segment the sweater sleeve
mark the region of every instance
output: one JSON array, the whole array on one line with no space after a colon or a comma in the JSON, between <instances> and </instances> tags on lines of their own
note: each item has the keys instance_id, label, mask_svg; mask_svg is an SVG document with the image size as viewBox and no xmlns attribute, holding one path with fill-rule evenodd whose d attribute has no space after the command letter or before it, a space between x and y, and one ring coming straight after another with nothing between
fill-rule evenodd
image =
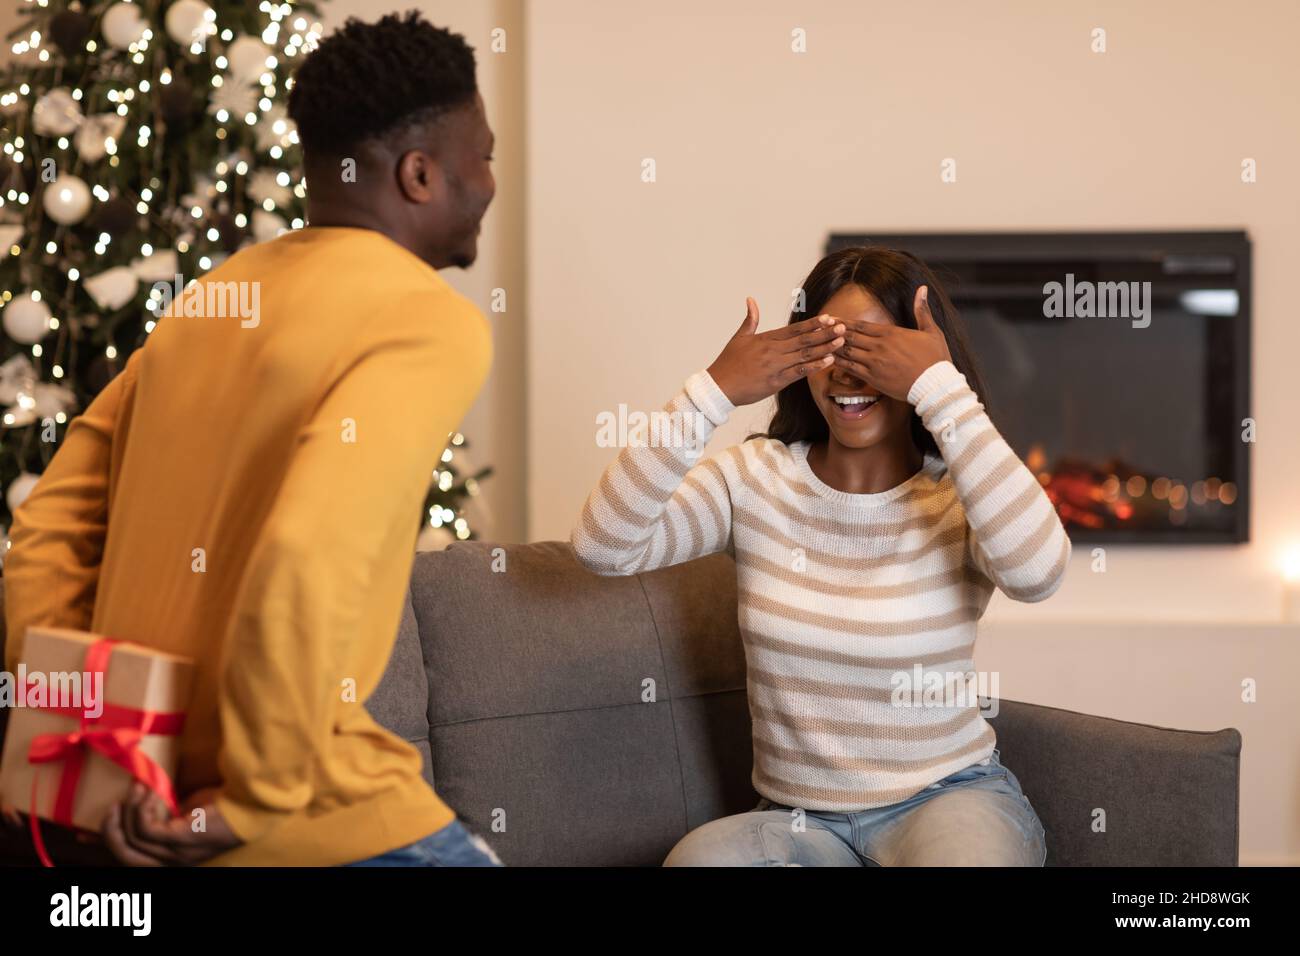
<instances>
[{"instance_id":1,"label":"sweater sleeve","mask_svg":"<svg viewBox=\"0 0 1300 956\"><path fill-rule=\"evenodd\" d=\"M1054 593L1063 581L1072 546L1052 504L1033 473L1022 463L998 432L962 373L948 360L931 365L912 386L907 397L935 439L952 478L969 527L968 556L981 573L1012 599L1025 602L1042 601Z\"/></svg>"},{"instance_id":2,"label":"sweater sleeve","mask_svg":"<svg viewBox=\"0 0 1300 956\"><path fill-rule=\"evenodd\" d=\"M296 435L294 457L256 541L232 610L218 692L222 745L219 762L223 785L215 800L232 828L246 843L258 839L290 814L309 805L321 766L327 761L338 712L340 679L357 673L360 659L388 660L397 632L378 628L367 617L367 595L382 583L373 579L381 555L414 553L421 509L434 468L486 375L491 347L485 319L465 312L431 322L415 305L372 324L364 342L340 357L325 393Z\"/></svg>"},{"instance_id":3,"label":"sweater sleeve","mask_svg":"<svg viewBox=\"0 0 1300 956\"><path fill-rule=\"evenodd\" d=\"M587 501L570 539L580 562L595 573L608 576L629 575L681 563L731 547L731 498L725 478L716 460L697 461L715 428L725 422L735 407L705 370L692 374L681 391L658 412L660 427L651 426L645 443L629 441L606 470Z\"/></svg>"},{"instance_id":4,"label":"sweater sleeve","mask_svg":"<svg viewBox=\"0 0 1300 956\"><path fill-rule=\"evenodd\" d=\"M107 530L110 466L123 408L130 404L143 348L133 351L124 368L69 425L61 445L30 494L14 513L4 571L6 634L6 670L16 671L27 629L34 624L90 631Z\"/></svg>"}]
</instances>

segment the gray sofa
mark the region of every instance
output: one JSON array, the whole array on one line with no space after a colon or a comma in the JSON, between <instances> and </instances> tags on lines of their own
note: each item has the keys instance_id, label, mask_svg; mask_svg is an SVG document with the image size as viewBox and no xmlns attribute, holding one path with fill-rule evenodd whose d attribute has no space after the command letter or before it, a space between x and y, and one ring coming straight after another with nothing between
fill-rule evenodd
<instances>
[{"instance_id":1,"label":"gray sofa","mask_svg":"<svg viewBox=\"0 0 1300 956\"><path fill-rule=\"evenodd\" d=\"M751 756L743 651L737 627L734 565L724 554L628 578L600 578L580 567L566 543L550 542L506 547L471 541L417 556L397 642L387 673L367 705L379 721L419 747L435 788L466 822L485 834L508 865L658 865L685 832L718 816L750 810L758 800L750 784ZM1048 865L1236 866L1238 858L1240 734L1234 729L1200 732L1155 727L1004 700L994 721L1002 761L1014 771L1047 829ZM1106 832L1093 832L1094 808L1105 809ZM9 837L0 858L25 851Z\"/></svg>"}]
</instances>

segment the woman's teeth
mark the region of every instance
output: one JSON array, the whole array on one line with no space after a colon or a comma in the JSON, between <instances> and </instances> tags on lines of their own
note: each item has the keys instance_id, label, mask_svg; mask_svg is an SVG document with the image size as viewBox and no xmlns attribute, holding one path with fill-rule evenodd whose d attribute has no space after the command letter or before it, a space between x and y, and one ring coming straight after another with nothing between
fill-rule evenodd
<instances>
[{"instance_id":1,"label":"woman's teeth","mask_svg":"<svg viewBox=\"0 0 1300 956\"><path fill-rule=\"evenodd\" d=\"M879 399L879 395L874 396L859 395L855 396L830 396L843 414L855 417L860 417L866 414Z\"/></svg>"}]
</instances>

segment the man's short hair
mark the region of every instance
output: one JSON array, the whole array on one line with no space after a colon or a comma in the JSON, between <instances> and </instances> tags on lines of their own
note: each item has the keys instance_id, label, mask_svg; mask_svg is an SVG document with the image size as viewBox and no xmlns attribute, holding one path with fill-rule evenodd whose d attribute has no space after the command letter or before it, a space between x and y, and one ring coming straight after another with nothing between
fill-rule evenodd
<instances>
[{"instance_id":1,"label":"man's short hair","mask_svg":"<svg viewBox=\"0 0 1300 956\"><path fill-rule=\"evenodd\" d=\"M351 18L307 55L295 74L287 106L307 155L346 156L362 142L398 135L414 125L433 122L443 114L472 102L477 90L474 52L462 36L426 22L416 10L403 15L389 14L372 24Z\"/></svg>"}]
</instances>

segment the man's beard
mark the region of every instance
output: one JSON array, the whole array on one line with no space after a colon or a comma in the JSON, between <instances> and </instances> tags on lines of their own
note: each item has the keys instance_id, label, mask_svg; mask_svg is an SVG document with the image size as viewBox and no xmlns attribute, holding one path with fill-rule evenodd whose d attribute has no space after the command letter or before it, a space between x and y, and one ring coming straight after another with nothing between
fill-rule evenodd
<instances>
[{"instance_id":1,"label":"man's beard","mask_svg":"<svg viewBox=\"0 0 1300 956\"><path fill-rule=\"evenodd\" d=\"M448 182L453 199L453 207L458 214L455 220L463 226L457 230L457 234L465 236L449 257L451 266L464 269L470 267L477 258L477 246L476 237L482 217L486 209L474 209L469 196L460 179L449 175Z\"/></svg>"}]
</instances>

